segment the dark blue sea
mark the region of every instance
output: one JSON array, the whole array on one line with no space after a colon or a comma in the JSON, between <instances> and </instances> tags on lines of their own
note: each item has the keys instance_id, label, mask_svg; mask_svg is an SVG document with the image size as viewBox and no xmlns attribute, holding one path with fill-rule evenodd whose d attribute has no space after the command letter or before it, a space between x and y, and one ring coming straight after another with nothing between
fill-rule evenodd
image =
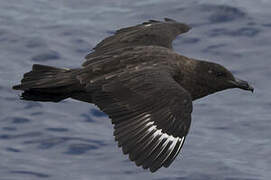
<instances>
[{"instance_id":1,"label":"dark blue sea","mask_svg":"<svg viewBox=\"0 0 271 180\"><path fill-rule=\"evenodd\" d=\"M105 0L0 0L0 180L134 180L271 180L271 14L271 0ZM222 64L232 71L234 75L250 82L255 88L254 94L236 89L224 91L207 97L194 102L192 126L181 153L170 168L162 168L157 173L153 174L136 166L128 160L117 146L112 135L113 131L110 119L94 105L68 99L60 103L45 103L20 101L18 92L11 89L12 85L19 83L23 73L30 70L32 64L36 63L62 67L74 68L79 67L84 60L84 56L102 39L113 34L116 29L140 23L150 19L160 19L167 17L190 24L193 28L189 33L179 36L174 42L174 48L177 52L189 57L211 61Z\"/></svg>"}]
</instances>

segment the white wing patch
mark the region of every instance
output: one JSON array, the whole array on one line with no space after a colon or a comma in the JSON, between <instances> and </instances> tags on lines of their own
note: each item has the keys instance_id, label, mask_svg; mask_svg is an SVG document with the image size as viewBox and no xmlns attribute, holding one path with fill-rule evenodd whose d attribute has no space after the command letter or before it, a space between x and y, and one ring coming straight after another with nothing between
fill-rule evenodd
<instances>
[{"instance_id":1,"label":"white wing patch","mask_svg":"<svg viewBox=\"0 0 271 180\"><path fill-rule=\"evenodd\" d=\"M184 141L185 137L175 137L164 132L155 125L154 121L150 121L150 114L146 114L145 117L148 122L144 124L141 128L146 127L145 132L135 133L132 137L137 139L138 147L141 146L143 149L138 148L136 151L138 152L136 156L130 157L131 160L135 162L138 166L141 165L145 168L149 168L151 172L155 172L155 171L163 166L168 167L180 152L182 145ZM124 144L123 148L124 152L129 153L127 154L134 153L135 149L131 149ZM146 146L142 146L139 144L146 144ZM144 139L149 139L145 142Z\"/></svg>"},{"instance_id":2,"label":"white wing patch","mask_svg":"<svg viewBox=\"0 0 271 180\"><path fill-rule=\"evenodd\" d=\"M152 26L152 24L151 24L147 24L143 26L148 27Z\"/></svg>"}]
</instances>

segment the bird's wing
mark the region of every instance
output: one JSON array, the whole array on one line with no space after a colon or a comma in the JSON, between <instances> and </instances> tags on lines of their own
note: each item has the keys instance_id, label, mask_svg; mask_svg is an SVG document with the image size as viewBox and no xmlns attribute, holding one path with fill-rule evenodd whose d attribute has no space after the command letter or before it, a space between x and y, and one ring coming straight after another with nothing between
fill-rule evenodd
<instances>
[{"instance_id":1,"label":"bird's wing","mask_svg":"<svg viewBox=\"0 0 271 180\"><path fill-rule=\"evenodd\" d=\"M102 41L94 48L95 52L102 52L114 49L130 46L147 46L149 45L160 46L168 48L172 48L172 42L178 35L189 31L190 27L188 25L176 21L171 19L165 18L165 21L150 20L141 24L130 27L124 28L117 30L114 35L107 38ZM88 54L85 58L88 59Z\"/></svg>"},{"instance_id":2,"label":"bird's wing","mask_svg":"<svg viewBox=\"0 0 271 180\"><path fill-rule=\"evenodd\" d=\"M136 165L147 169L148 167L152 173L163 166L168 167L179 153L190 127L192 107L192 101L189 93L183 88L171 77L170 73L166 73L161 71L149 70L142 70L137 72L129 72L115 79L112 79L101 85L101 89L93 93L93 102L112 119L114 126L114 135L119 147L122 147L123 153L129 155L130 160L135 161Z\"/></svg>"}]
</instances>

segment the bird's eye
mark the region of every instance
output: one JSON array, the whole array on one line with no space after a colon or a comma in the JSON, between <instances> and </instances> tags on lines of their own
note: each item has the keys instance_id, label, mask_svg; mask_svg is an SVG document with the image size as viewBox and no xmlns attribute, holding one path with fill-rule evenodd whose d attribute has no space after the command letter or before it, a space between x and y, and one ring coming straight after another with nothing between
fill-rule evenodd
<instances>
[{"instance_id":1,"label":"bird's eye","mask_svg":"<svg viewBox=\"0 0 271 180\"><path fill-rule=\"evenodd\" d=\"M210 70L212 69L208 70L208 73L213 75L217 77L225 77L226 75L226 73L225 72L212 70Z\"/></svg>"},{"instance_id":2,"label":"bird's eye","mask_svg":"<svg viewBox=\"0 0 271 180\"><path fill-rule=\"evenodd\" d=\"M225 77L227 75L223 72L217 72L215 73L216 77Z\"/></svg>"}]
</instances>

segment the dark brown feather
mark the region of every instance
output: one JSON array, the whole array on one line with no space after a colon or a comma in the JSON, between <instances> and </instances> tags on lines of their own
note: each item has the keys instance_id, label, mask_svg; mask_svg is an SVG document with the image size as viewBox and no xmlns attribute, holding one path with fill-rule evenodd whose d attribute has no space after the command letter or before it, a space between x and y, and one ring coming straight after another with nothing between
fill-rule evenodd
<instances>
[{"instance_id":1,"label":"dark brown feather","mask_svg":"<svg viewBox=\"0 0 271 180\"><path fill-rule=\"evenodd\" d=\"M187 32L190 26L165 17L165 21L150 20L141 24L130 27L120 29L112 36L106 38L97 45L91 53L86 56L86 60L80 69L64 69L41 65L33 65L32 71L25 74L20 84L12 87L17 90L23 90L22 99L28 100L57 102L69 97L79 100L95 104L111 118L115 129L114 134L116 140L122 149L124 154L128 154L130 159L140 166L154 172L163 166L168 167L179 154L191 124L192 101L205 96L222 90L236 87L247 90L254 90L244 81L236 81L232 73L222 66L214 63L192 59L178 54L172 50L172 41L180 34Z\"/></svg>"},{"instance_id":2,"label":"dark brown feather","mask_svg":"<svg viewBox=\"0 0 271 180\"><path fill-rule=\"evenodd\" d=\"M176 138L182 138L187 134L189 129L192 103L190 95L181 87L176 83L169 73L159 71L146 70L138 72L131 72L123 74L116 79L108 80L104 80L101 90L93 94L93 102L111 117L114 124L114 134L119 146L122 147L124 154L128 153L131 160L134 160L138 166L142 165L144 169L149 167L151 171L155 171L163 166L164 162L172 160L179 153L180 143L176 143ZM173 131L180 127L178 126L183 126L182 132ZM174 100L170 100L170 94L175 93ZM186 99L190 99L189 103L184 103ZM174 147L171 146L175 142Z\"/></svg>"}]
</instances>

